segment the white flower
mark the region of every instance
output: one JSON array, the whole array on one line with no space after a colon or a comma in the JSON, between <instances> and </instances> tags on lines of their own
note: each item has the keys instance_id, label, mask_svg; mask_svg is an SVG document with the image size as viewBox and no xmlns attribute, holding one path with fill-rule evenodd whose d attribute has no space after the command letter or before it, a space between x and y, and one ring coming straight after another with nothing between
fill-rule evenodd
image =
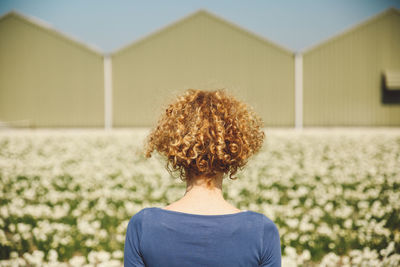
<instances>
[{"instance_id":1,"label":"white flower","mask_svg":"<svg viewBox=\"0 0 400 267\"><path fill-rule=\"evenodd\" d=\"M58 254L56 250L52 249L50 249L48 253L48 260L51 262L56 262L58 258Z\"/></svg>"},{"instance_id":2,"label":"white flower","mask_svg":"<svg viewBox=\"0 0 400 267\"><path fill-rule=\"evenodd\" d=\"M86 258L83 256L76 256L78 255L74 256L69 260L69 262L71 265L72 266L81 266L86 263Z\"/></svg>"},{"instance_id":3,"label":"white flower","mask_svg":"<svg viewBox=\"0 0 400 267\"><path fill-rule=\"evenodd\" d=\"M110 253L106 251L101 251L99 252L98 252L96 256L98 257L96 258L100 261L98 262L107 262L111 257Z\"/></svg>"},{"instance_id":4,"label":"white flower","mask_svg":"<svg viewBox=\"0 0 400 267\"><path fill-rule=\"evenodd\" d=\"M123 255L123 251L119 250L115 250L117 251L112 252L112 258L119 259L123 258L124 254Z\"/></svg>"}]
</instances>

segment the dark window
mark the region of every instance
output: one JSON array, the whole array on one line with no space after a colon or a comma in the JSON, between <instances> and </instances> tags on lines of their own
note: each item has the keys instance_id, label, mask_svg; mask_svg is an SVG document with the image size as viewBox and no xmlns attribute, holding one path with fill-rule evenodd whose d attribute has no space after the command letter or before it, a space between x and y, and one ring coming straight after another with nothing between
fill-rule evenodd
<instances>
[{"instance_id":1,"label":"dark window","mask_svg":"<svg viewBox=\"0 0 400 267\"><path fill-rule=\"evenodd\" d=\"M382 92L382 103L387 104L400 104L400 70L388 70L384 72L383 71L382 78L381 86Z\"/></svg>"}]
</instances>

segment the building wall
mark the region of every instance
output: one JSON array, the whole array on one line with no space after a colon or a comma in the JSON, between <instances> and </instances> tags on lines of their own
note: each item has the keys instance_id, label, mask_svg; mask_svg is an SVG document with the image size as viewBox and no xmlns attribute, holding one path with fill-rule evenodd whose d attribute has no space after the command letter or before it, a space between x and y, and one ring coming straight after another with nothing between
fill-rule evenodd
<instances>
[{"instance_id":1,"label":"building wall","mask_svg":"<svg viewBox=\"0 0 400 267\"><path fill-rule=\"evenodd\" d=\"M178 94L187 88L204 89L225 88L238 98L249 103L264 120L266 126L294 126L294 57L293 53L239 28L204 11L200 11L189 17L112 54L113 74L113 121L115 127L134 126L153 126L166 105Z\"/></svg>"},{"instance_id":2,"label":"building wall","mask_svg":"<svg viewBox=\"0 0 400 267\"><path fill-rule=\"evenodd\" d=\"M294 126L294 54L286 49L236 26L205 11L200 11L120 50L111 54L113 70L113 127L153 126L167 104L186 88L210 89L225 88L239 98L250 104L264 120L266 126ZM104 88L103 55L42 25L35 24L14 12L0 19L0 122L21 123L33 127L104 127ZM381 74L386 69L400 70L400 12L396 9L390 9L350 30L304 52L303 57L304 88L303 95L303 120L305 126L400 126L400 104L383 104L381 100Z\"/></svg>"},{"instance_id":3,"label":"building wall","mask_svg":"<svg viewBox=\"0 0 400 267\"><path fill-rule=\"evenodd\" d=\"M400 104L382 104L381 97L381 74L386 69L400 69L400 14L398 10L391 9L345 33L331 39L304 53L303 57L304 87L304 126L400 126Z\"/></svg>"},{"instance_id":4,"label":"building wall","mask_svg":"<svg viewBox=\"0 0 400 267\"><path fill-rule=\"evenodd\" d=\"M34 24L15 14L11 13L0 20L0 122L7 122L26 121L29 127L69 127L104 126L103 56L90 50L85 47L50 30Z\"/></svg>"}]
</instances>

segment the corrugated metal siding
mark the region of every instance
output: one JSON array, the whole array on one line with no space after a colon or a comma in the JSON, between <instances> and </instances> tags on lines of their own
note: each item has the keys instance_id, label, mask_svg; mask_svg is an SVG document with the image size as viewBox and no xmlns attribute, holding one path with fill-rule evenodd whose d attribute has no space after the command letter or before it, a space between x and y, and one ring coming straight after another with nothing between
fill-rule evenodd
<instances>
[{"instance_id":1,"label":"corrugated metal siding","mask_svg":"<svg viewBox=\"0 0 400 267\"><path fill-rule=\"evenodd\" d=\"M114 126L151 126L155 123L163 108L175 95L188 88L207 89L226 88L240 99L248 102L265 121L266 126L294 126L294 55L287 51L240 29L205 12L199 12L190 17L117 52L112 56L113 64L113 88Z\"/></svg>"},{"instance_id":2,"label":"corrugated metal siding","mask_svg":"<svg viewBox=\"0 0 400 267\"><path fill-rule=\"evenodd\" d=\"M72 41L64 39L57 35L45 29L26 21L16 15L12 14L0 20L0 121L7 122L27 120L30 126L37 127L70 126L79 127L104 125L103 60L102 54L95 53Z\"/></svg>"},{"instance_id":3,"label":"corrugated metal siding","mask_svg":"<svg viewBox=\"0 0 400 267\"><path fill-rule=\"evenodd\" d=\"M400 105L389 105L381 103L381 81L383 71L387 69L400 69L400 13L395 10L390 10L384 14L352 30L306 52L303 57L304 67L304 126L400 126Z\"/></svg>"}]
</instances>

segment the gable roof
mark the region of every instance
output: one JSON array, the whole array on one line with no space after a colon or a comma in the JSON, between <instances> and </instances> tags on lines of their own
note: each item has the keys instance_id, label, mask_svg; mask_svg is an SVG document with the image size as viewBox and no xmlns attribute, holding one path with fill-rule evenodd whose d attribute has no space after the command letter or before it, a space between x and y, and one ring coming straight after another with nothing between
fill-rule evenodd
<instances>
[{"instance_id":1,"label":"gable roof","mask_svg":"<svg viewBox=\"0 0 400 267\"><path fill-rule=\"evenodd\" d=\"M270 40L260 36L231 22L224 19L204 9L201 9L189 14L184 17L161 28L143 37L133 41L111 52L110 54L117 54L131 47L148 40L153 37L163 33L172 29L180 25L193 18L200 16L204 16L218 22L235 30L242 34L247 35L256 40L260 41L276 48L282 51L291 55L294 54L292 50L274 42Z\"/></svg>"},{"instance_id":2,"label":"gable roof","mask_svg":"<svg viewBox=\"0 0 400 267\"><path fill-rule=\"evenodd\" d=\"M346 35L358 30L359 29L366 26L371 24L382 18L391 14L393 14L400 15L400 9L398 9L394 7L391 7L379 13L374 15L367 19L358 23L343 31L339 33L329 37L326 39L308 47L299 52L301 53L299 54L305 54L334 41L339 38Z\"/></svg>"},{"instance_id":3,"label":"gable roof","mask_svg":"<svg viewBox=\"0 0 400 267\"><path fill-rule=\"evenodd\" d=\"M87 44L75 37L66 34L57 29L52 25L42 20L35 17L25 15L15 10L12 10L0 16L0 24L1 21L11 17L15 18L19 20L30 24L41 29L42 29L59 38L67 41L79 47L102 56L105 53L101 49L93 45Z\"/></svg>"},{"instance_id":4,"label":"gable roof","mask_svg":"<svg viewBox=\"0 0 400 267\"><path fill-rule=\"evenodd\" d=\"M194 17L202 15L213 19L255 39L273 46L289 54L295 54L295 52L284 46L276 43L249 30L245 29L206 10L201 9L189 14L184 17L140 38L118 48L108 53L106 53L96 46L84 42L75 37L62 32L49 23L37 18L23 14L15 10L12 10L0 16L0 22L9 17L13 17L45 30L58 37L68 41L80 47L100 55L116 54L130 47L145 41L163 32L171 29L181 24ZM400 9L393 7L391 7L379 13L374 15L367 19L339 33L325 39L298 52L300 54L304 54L333 41L344 35L348 34L372 23L381 18L390 14L395 14L400 15Z\"/></svg>"}]
</instances>

